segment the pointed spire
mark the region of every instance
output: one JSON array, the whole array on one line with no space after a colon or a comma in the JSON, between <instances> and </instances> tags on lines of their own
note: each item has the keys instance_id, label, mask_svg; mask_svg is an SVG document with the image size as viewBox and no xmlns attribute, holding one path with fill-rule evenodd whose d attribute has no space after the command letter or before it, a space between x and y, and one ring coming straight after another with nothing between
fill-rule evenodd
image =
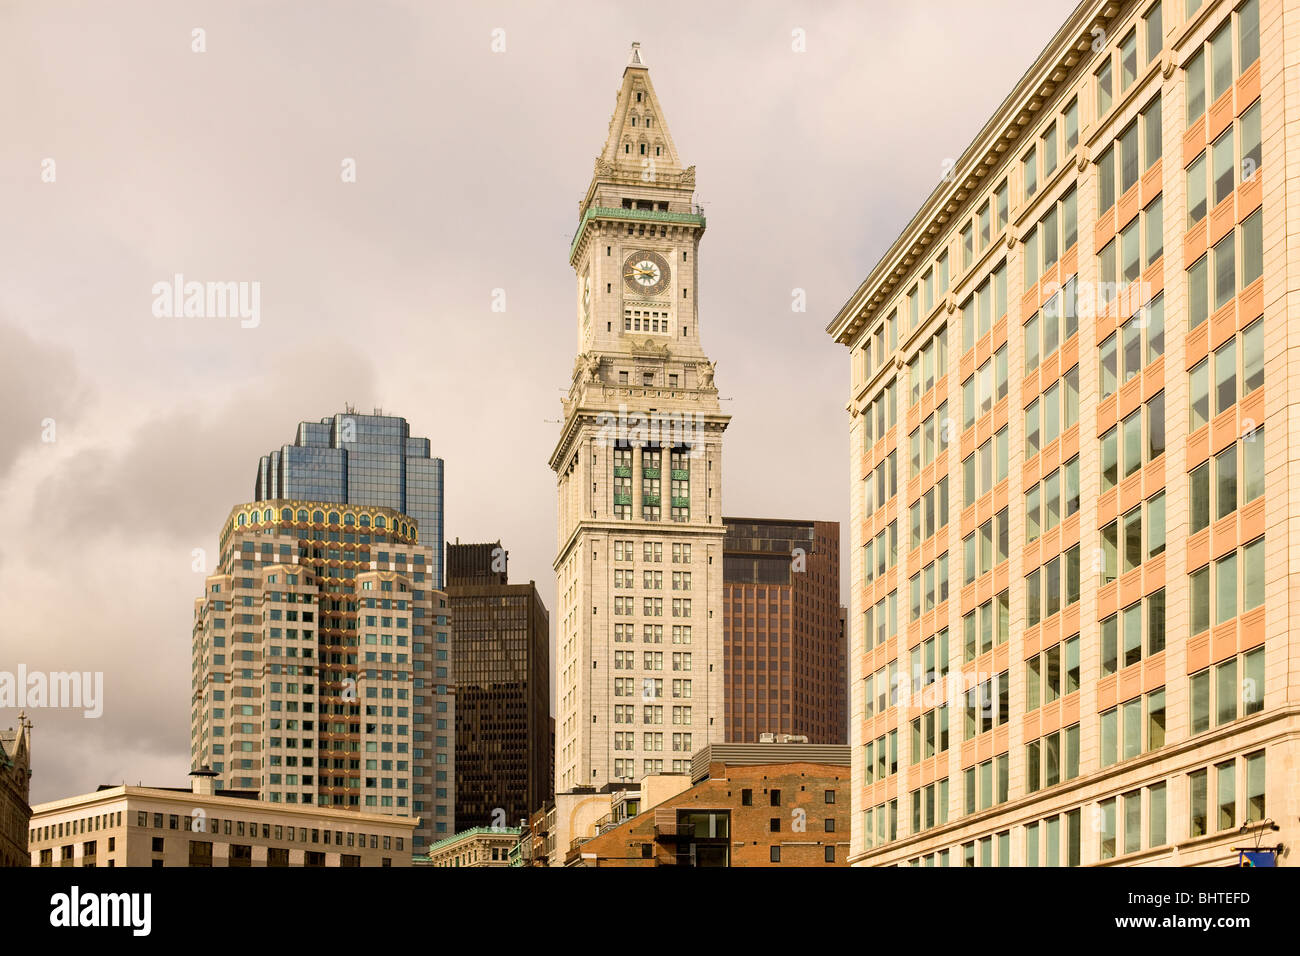
<instances>
[{"instance_id":1,"label":"pointed spire","mask_svg":"<svg viewBox=\"0 0 1300 956\"><path fill-rule=\"evenodd\" d=\"M655 178L680 175L683 169L642 56L639 42L633 42L624 71L606 141L599 157L597 167L619 179L642 179L648 169Z\"/></svg>"}]
</instances>

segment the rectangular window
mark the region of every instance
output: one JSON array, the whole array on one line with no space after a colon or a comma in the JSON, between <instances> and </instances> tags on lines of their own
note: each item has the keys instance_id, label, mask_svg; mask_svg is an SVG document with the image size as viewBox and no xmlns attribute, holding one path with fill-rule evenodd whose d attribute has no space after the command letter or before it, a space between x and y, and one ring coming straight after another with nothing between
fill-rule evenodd
<instances>
[{"instance_id":1,"label":"rectangular window","mask_svg":"<svg viewBox=\"0 0 1300 956\"><path fill-rule=\"evenodd\" d=\"M1208 318L1209 310L1209 290L1208 255L1203 255L1187 270L1188 292L1188 324L1189 330L1196 328Z\"/></svg>"},{"instance_id":2,"label":"rectangular window","mask_svg":"<svg viewBox=\"0 0 1300 956\"><path fill-rule=\"evenodd\" d=\"M1190 420L1189 431L1195 431L1209 421L1209 362L1208 358L1198 363L1189 373Z\"/></svg>"},{"instance_id":3,"label":"rectangular window","mask_svg":"<svg viewBox=\"0 0 1300 956\"><path fill-rule=\"evenodd\" d=\"M1105 150L1097 161L1099 201L1098 214L1103 214L1115 204L1115 147L1112 145Z\"/></svg>"},{"instance_id":4,"label":"rectangular window","mask_svg":"<svg viewBox=\"0 0 1300 956\"><path fill-rule=\"evenodd\" d=\"M1196 635L1203 632L1209 628L1209 605L1210 601L1209 586L1209 567L1207 566L1189 574L1189 591L1191 602L1191 635Z\"/></svg>"},{"instance_id":5,"label":"rectangular window","mask_svg":"<svg viewBox=\"0 0 1300 956\"><path fill-rule=\"evenodd\" d=\"M1164 845L1167 841L1167 817L1166 786L1163 782L1148 787L1148 846L1152 848Z\"/></svg>"},{"instance_id":6,"label":"rectangular window","mask_svg":"<svg viewBox=\"0 0 1300 956\"><path fill-rule=\"evenodd\" d=\"M1186 99L1186 125L1189 129L1205 112L1206 107L1205 96L1205 73L1204 50L1197 52L1185 69Z\"/></svg>"},{"instance_id":7,"label":"rectangular window","mask_svg":"<svg viewBox=\"0 0 1300 956\"><path fill-rule=\"evenodd\" d=\"M1217 310L1225 305L1235 296L1236 290L1235 255L1235 233L1229 233L1213 247L1214 269L1214 309Z\"/></svg>"},{"instance_id":8,"label":"rectangular window","mask_svg":"<svg viewBox=\"0 0 1300 956\"><path fill-rule=\"evenodd\" d=\"M1109 56L1095 75L1095 82L1097 113L1098 120L1109 111L1112 104L1113 95L1112 82L1112 70L1111 61Z\"/></svg>"},{"instance_id":9,"label":"rectangular window","mask_svg":"<svg viewBox=\"0 0 1300 956\"><path fill-rule=\"evenodd\" d=\"M1208 770L1199 770L1188 775L1189 793L1189 837L1193 838L1206 835L1208 828L1207 809L1208 791Z\"/></svg>"},{"instance_id":10,"label":"rectangular window","mask_svg":"<svg viewBox=\"0 0 1300 956\"><path fill-rule=\"evenodd\" d=\"M1120 58L1120 92L1126 91L1136 80L1138 67L1137 36L1136 29L1132 29L1121 42L1119 50Z\"/></svg>"},{"instance_id":11,"label":"rectangular window","mask_svg":"<svg viewBox=\"0 0 1300 956\"><path fill-rule=\"evenodd\" d=\"M1204 152L1187 167L1186 174L1187 200L1187 225L1188 229L1205 218L1207 211L1207 177Z\"/></svg>"},{"instance_id":12,"label":"rectangular window","mask_svg":"<svg viewBox=\"0 0 1300 956\"><path fill-rule=\"evenodd\" d=\"M1240 228L1242 239L1242 288L1244 289L1261 276L1263 270L1262 208L1254 213L1243 222Z\"/></svg>"}]
</instances>

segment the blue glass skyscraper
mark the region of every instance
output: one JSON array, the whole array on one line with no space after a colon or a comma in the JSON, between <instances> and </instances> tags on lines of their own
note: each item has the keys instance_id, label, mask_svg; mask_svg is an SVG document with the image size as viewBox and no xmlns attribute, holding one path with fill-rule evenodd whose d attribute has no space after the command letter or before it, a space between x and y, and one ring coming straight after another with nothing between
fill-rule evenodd
<instances>
[{"instance_id":1,"label":"blue glass skyscraper","mask_svg":"<svg viewBox=\"0 0 1300 956\"><path fill-rule=\"evenodd\" d=\"M295 442L260 458L254 494L255 500L292 499L380 506L396 509L417 520L420 541L434 551L433 583L439 590L444 586L443 459L432 457L430 439L411 436L406 418L380 414L362 415L349 410L315 422L300 422Z\"/></svg>"}]
</instances>

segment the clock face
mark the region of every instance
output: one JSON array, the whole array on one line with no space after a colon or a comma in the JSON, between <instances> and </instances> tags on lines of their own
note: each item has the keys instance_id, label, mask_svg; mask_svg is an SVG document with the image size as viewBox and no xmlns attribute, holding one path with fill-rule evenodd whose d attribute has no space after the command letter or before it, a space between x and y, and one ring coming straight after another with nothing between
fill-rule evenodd
<instances>
[{"instance_id":1,"label":"clock face","mask_svg":"<svg viewBox=\"0 0 1300 956\"><path fill-rule=\"evenodd\" d=\"M584 313L589 312L591 299L591 281L589 276L585 278L582 293L582 302Z\"/></svg>"},{"instance_id":2,"label":"clock face","mask_svg":"<svg viewBox=\"0 0 1300 956\"><path fill-rule=\"evenodd\" d=\"M627 287L632 291L647 295L658 295L667 290L670 281L669 266L666 260L656 252L646 251L635 251L625 260L624 277Z\"/></svg>"}]
</instances>

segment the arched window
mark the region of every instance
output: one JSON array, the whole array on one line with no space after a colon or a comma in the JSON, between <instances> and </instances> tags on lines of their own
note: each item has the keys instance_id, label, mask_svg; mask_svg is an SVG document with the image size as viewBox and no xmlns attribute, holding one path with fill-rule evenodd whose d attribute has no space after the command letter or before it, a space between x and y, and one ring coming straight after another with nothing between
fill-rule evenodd
<instances>
[{"instance_id":1,"label":"arched window","mask_svg":"<svg viewBox=\"0 0 1300 956\"><path fill-rule=\"evenodd\" d=\"M312 519L313 523L324 523L324 516L323 511L317 510L312 513Z\"/></svg>"},{"instance_id":2,"label":"arched window","mask_svg":"<svg viewBox=\"0 0 1300 956\"><path fill-rule=\"evenodd\" d=\"M308 521L308 512L304 509L300 509L297 513L297 521L305 523Z\"/></svg>"},{"instance_id":3,"label":"arched window","mask_svg":"<svg viewBox=\"0 0 1300 956\"><path fill-rule=\"evenodd\" d=\"M337 525L339 522L339 513L333 511L329 513L328 523L332 525Z\"/></svg>"},{"instance_id":4,"label":"arched window","mask_svg":"<svg viewBox=\"0 0 1300 956\"><path fill-rule=\"evenodd\" d=\"M242 527L246 525L246 516L243 512L238 515L237 522L238 526Z\"/></svg>"},{"instance_id":5,"label":"arched window","mask_svg":"<svg viewBox=\"0 0 1300 956\"><path fill-rule=\"evenodd\" d=\"M369 515L364 514L360 516L360 526L363 528L369 528L371 524L371 520Z\"/></svg>"},{"instance_id":6,"label":"arched window","mask_svg":"<svg viewBox=\"0 0 1300 956\"><path fill-rule=\"evenodd\" d=\"M255 510L250 513L250 520L252 524L258 524L260 521L260 511Z\"/></svg>"},{"instance_id":7,"label":"arched window","mask_svg":"<svg viewBox=\"0 0 1300 956\"><path fill-rule=\"evenodd\" d=\"M375 520L375 527L379 529L384 529L386 526L386 518L382 515L378 515Z\"/></svg>"},{"instance_id":8,"label":"arched window","mask_svg":"<svg viewBox=\"0 0 1300 956\"><path fill-rule=\"evenodd\" d=\"M292 510L288 508L283 508L280 515L281 521L287 522L292 521Z\"/></svg>"},{"instance_id":9,"label":"arched window","mask_svg":"<svg viewBox=\"0 0 1300 956\"><path fill-rule=\"evenodd\" d=\"M353 526L355 523L355 518L354 514L350 513L346 513L344 516L344 526Z\"/></svg>"},{"instance_id":10,"label":"arched window","mask_svg":"<svg viewBox=\"0 0 1300 956\"><path fill-rule=\"evenodd\" d=\"M263 521L268 523L273 520L273 513L272 509L268 508L263 511Z\"/></svg>"}]
</instances>

